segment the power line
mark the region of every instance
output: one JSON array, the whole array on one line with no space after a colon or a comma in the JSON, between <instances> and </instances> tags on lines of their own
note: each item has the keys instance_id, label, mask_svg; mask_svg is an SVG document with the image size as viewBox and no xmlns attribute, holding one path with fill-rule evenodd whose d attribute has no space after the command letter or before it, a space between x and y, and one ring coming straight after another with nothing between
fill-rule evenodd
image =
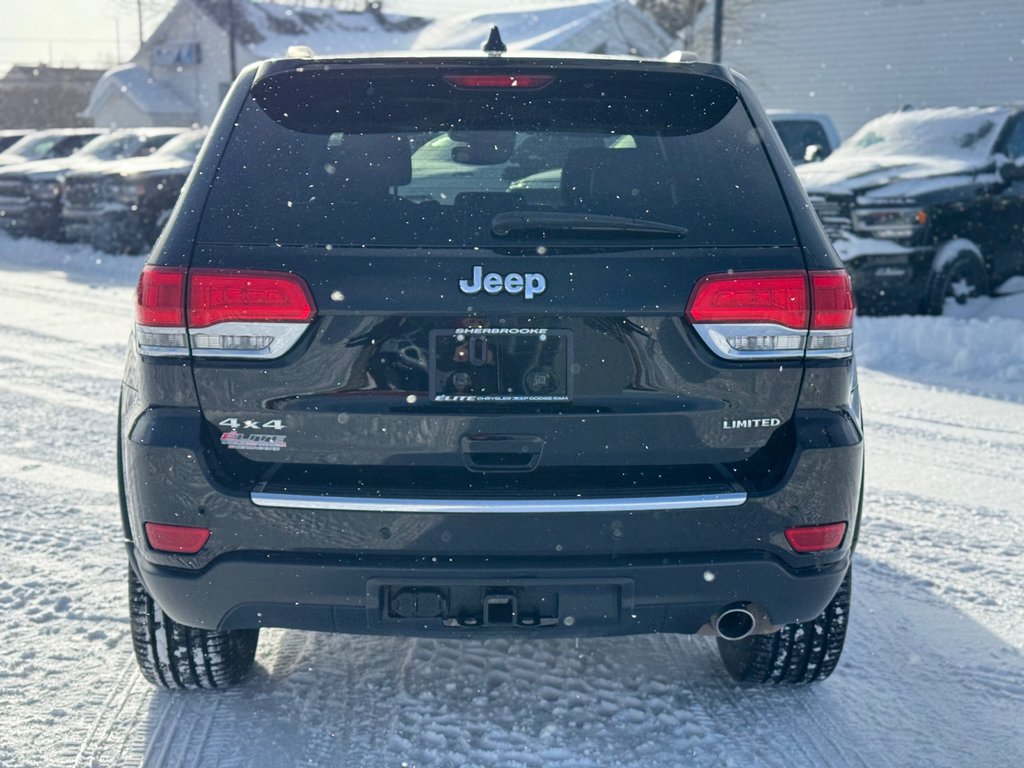
<instances>
[{"instance_id":1,"label":"power line","mask_svg":"<svg viewBox=\"0 0 1024 768\"><path fill-rule=\"evenodd\" d=\"M109 44L115 41L114 37L102 38L90 38L68 37L63 38L47 37L0 37L0 42L21 42L32 43L69 42L76 43L80 42L99 43Z\"/></svg>"}]
</instances>

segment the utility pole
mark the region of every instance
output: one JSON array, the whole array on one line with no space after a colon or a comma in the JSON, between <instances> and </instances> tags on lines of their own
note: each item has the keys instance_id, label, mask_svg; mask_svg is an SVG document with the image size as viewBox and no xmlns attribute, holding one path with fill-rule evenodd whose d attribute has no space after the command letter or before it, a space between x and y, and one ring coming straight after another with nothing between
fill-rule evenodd
<instances>
[{"instance_id":1,"label":"utility pole","mask_svg":"<svg viewBox=\"0 0 1024 768\"><path fill-rule=\"evenodd\" d=\"M712 59L713 63L721 63L722 55L723 22L724 12L724 0L715 0L713 20L713 48Z\"/></svg>"},{"instance_id":2,"label":"utility pole","mask_svg":"<svg viewBox=\"0 0 1024 768\"><path fill-rule=\"evenodd\" d=\"M234 0L227 0L228 8L228 25L229 47L229 54L230 82L233 82L237 75L237 68L235 46L235 4Z\"/></svg>"},{"instance_id":3,"label":"utility pole","mask_svg":"<svg viewBox=\"0 0 1024 768\"><path fill-rule=\"evenodd\" d=\"M142 6L143 0L137 0L137 9L138 31L140 49L144 41L143 22L143 10Z\"/></svg>"}]
</instances>

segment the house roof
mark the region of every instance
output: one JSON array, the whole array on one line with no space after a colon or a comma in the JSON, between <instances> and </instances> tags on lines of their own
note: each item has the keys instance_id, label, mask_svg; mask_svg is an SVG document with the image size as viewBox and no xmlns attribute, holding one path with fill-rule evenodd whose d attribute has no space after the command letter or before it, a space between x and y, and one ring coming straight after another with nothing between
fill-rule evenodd
<instances>
[{"instance_id":1,"label":"house roof","mask_svg":"<svg viewBox=\"0 0 1024 768\"><path fill-rule=\"evenodd\" d=\"M125 64L108 70L101 78L93 90L83 115L94 116L96 107L112 92L121 94L143 112L154 115L180 116L194 113L194 107L185 102L171 89L154 78L148 70L136 64Z\"/></svg>"},{"instance_id":2,"label":"house roof","mask_svg":"<svg viewBox=\"0 0 1024 768\"><path fill-rule=\"evenodd\" d=\"M233 24L236 38L255 58L282 57L291 45L308 45L318 56L400 50L447 50L480 48L491 26L497 23L510 50L576 50L590 53L603 43L608 53L627 53L636 48L649 55L660 56L672 47L672 39L651 17L626 0L567 0L563 3L505 12L479 12L439 19L386 14L373 5L360 12L273 2L235 2L233 20L229 15L228 5L221 0L190 0L198 8L225 31ZM580 49L581 35L589 38ZM633 31L626 32L624 20Z\"/></svg>"},{"instance_id":3,"label":"house roof","mask_svg":"<svg viewBox=\"0 0 1024 768\"><path fill-rule=\"evenodd\" d=\"M420 49L476 49L485 40L492 24L499 26L503 40L510 50L578 50L583 36L601 42L603 50L609 53L627 53L636 48L648 55L661 56L672 47L672 38L648 15L626 0L568 0L564 4L550 7L537 7L526 10L476 13L436 21L419 34L414 47ZM641 31L635 37L622 26L627 20ZM589 47L584 53L596 51L596 46Z\"/></svg>"},{"instance_id":4,"label":"house roof","mask_svg":"<svg viewBox=\"0 0 1024 768\"><path fill-rule=\"evenodd\" d=\"M233 24L237 42L258 58L281 57L290 45L305 45L320 53L345 53L408 48L416 33L431 22L427 19L417 17L386 14L374 5L361 12L344 11L339 9L270 2L235 2L233 19L227 4L220 0L190 0L226 32Z\"/></svg>"}]
</instances>

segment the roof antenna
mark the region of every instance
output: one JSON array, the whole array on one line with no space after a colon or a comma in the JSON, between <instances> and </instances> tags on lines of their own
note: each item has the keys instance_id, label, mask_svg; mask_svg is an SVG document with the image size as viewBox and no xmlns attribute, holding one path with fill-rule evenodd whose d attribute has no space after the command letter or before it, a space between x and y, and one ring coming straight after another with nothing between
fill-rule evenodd
<instances>
[{"instance_id":1,"label":"roof antenna","mask_svg":"<svg viewBox=\"0 0 1024 768\"><path fill-rule=\"evenodd\" d=\"M500 32L497 25L492 25L488 39L481 49L490 55L498 55L507 51L507 47L501 38Z\"/></svg>"}]
</instances>

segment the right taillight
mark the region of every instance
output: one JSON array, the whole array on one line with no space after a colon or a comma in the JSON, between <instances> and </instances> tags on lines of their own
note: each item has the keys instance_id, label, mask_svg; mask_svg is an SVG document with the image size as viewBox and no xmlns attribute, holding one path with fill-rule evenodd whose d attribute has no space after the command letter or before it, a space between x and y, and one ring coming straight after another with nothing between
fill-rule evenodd
<instances>
[{"instance_id":1,"label":"right taillight","mask_svg":"<svg viewBox=\"0 0 1024 768\"><path fill-rule=\"evenodd\" d=\"M825 270L808 272L811 289L811 316L807 350L807 357L847 357L852 354L853 324L855 306L850 276L845 270Z\"/></svg>"},{"instance_id":2,"label":"right taillight","mask_svg":"<svg viewBox=\"0 0 1024 768\"><path fill-rule=\"evenodd\" d=\"M844 270L813 271L789 270L723 273L704 276L695 286L687 306L686 317L711 349L720 356L729 359L827 357L848 357L852 352L853 297L849 277Z\"/></svg>"},{"instance_id":3,"label":"right taillight","mask_svg":"<svg viewBox=\"0 0 1024 768\"><path fill-rule=\"evenodd\" d=\"M291 273L244 270L187 270L183 268L145 267L140 280L138 294L136 336L140 351L144 354L161 356L186 356L272 359L281 356L293 346L315 317L316 308L305 281Z\"/></svg>"}]
</instances>

